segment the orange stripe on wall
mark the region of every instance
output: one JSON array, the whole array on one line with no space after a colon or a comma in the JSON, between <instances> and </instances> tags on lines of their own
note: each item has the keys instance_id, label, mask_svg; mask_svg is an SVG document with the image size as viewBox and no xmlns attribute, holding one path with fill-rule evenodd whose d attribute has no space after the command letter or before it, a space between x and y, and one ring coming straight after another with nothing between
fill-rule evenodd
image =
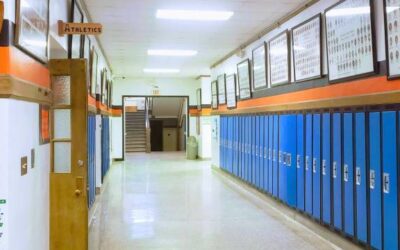
<instances>
[{"instance_id":1,"label":"orange stripe on wall","mask_svg":"<svg viewBox=\"0 0 400 250\"><path fill-rule=\"evenodd\" d=\"M42 87L47 88L51 88L50 79L50 73L47 67L12 45L11 47L0 47L0 74L9 75Z\"/></svg>"}]
</instances>

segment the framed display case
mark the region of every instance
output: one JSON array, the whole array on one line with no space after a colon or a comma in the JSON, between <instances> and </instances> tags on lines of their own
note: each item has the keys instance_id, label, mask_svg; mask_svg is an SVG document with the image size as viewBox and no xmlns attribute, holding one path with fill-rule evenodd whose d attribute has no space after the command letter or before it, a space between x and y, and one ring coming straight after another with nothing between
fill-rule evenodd
<instances>
[{"instance_id":1,"label":"framed display case","mask_svg":"<svg viewBox=\"0 0 400 250\"><path fill-rule=\"evenodd\" d=\"M90 79L90 95L95 98L97 89L96 90L98 79L98 55L94 47L95 46L92 46L91 51L90 70L91 74Z\"/></svg>"},{"instance_id":2,"label":"framed display case","mask_svg":"<svg viewBox=\"0 0 400 250\"><path fill-rule=\"evenodd\" d=\"M326 36L328 63L328 69L329 81L332 83L354 79L360 77L371 75L376 73L376 61L375 42L373 16L373 9L371 0L344 0L331 7L325 11L326 27ZM356 15L357 10L364 10L360 12Z\"/></svg>"},{"instance_id":3,"label":"framed display case","mask_svg":"<svg viewBox=\"0 0 400 250\"><path fill-rule=\"evenodd\" d=\"M238 84L239 88L239 99L241 100L250 99L251 97L251 64L249 59L246 59L237 65Z\"/></svg>"},{"instance_id":4,"label":"framed display case","mask_svg":"<svg viewBox=\"0 0 400 250\"><path fill-rule=\"evenodd\" d=\"M400 78L400 0L384 0L385 25L386 47L386 58L388 74L388 79L396 79Z\"/></svg>"},{"instance_id":5,"label":"framed display case","mask_svg":"<svg viewBox=\"0 0 400 250\"><path fill-rule=\"evenodd\" d=\"M253 65L252 63L253 84L253 90L257 90L261 89L266 88L268 87L267 58L267 44L264 42L263 44L252 51L252 59Z\"/></svg>"},{"instance_id":6,"label":"framed display case","mask_svg":"<svg viewBox=\"0 0 400 250\"><path fill-rule=\"evenodd\" d=\"M226 74L221 74L223 75L218 76L217 80L218 84L218 104L221 105L226 104Z\"/></svg>"},{"instance_id":7,"label":"framed display case","mask_svg":"<svg viewBox=\"0 0 400 250\"><path fill-rule=\"evenodd\" d=\"M48 63L48 51L49 15L49 0L16 0L16 46L36 59L44 63Z\"/></svg>"},{"instance_id":8,"label":"framed display case","mask_svg":"<svg viewBox=\"0 0 400 250\"><path fill-rule=\"evenodd\" d=\"M319 14L300 24L292 29L292 46L294 62L294 78L295 82L300 82L323 77L322 76L322 29L321 14Z\"/></svg>"},{"instance_id":9,"label":"framed display case","mask_svg":"<svg viewBox=\"0 0 400 250\"><path fill-rule=\"evenodd\" d=\"M200 88L196 90L196 96L197 106L197 110L200 111L202 110L202 92L201 88Z\"/></svg>"},{"instance_id":10,"label":"framed display case","mask_svg":"<svg viewBox=\"0 0 400 250\"><path fill-rule=\"evenodd\" d=\"M269 63L270 81L271 87L284 84L290 83L290 64L289 41L289 31L285 31L269 41Z\"/></svg>"},{"instance_id":11,"label":"framed display case","mask_svg":"<svg viewBox=\"0 0 400 250\"><path fill-rule=\"evenodd\" d=\"M212 101L212 109L218 109L218 85L217 81L213 81L211 84L211 92L212 98L211 103Z\"/></svg>"},{"instance_id":12,"label":"framed display case","mask_svg":"<svg viewBox=\"0 0 400 250\"><path fill-rule=\"evenodd\" d=\"M108 107L112 107L112 97L113 81L111 80L109 80L108 87Z\"/></svg>"},{"instance_id":13,"label":"framed display case","mask_svg":"<svg viewBox=\"0 0 400 250\"><path fill-rule=\"evenodd\" d=\"M106 104L107 104L107 81L108 83L107 74L107 70L105 67L102 71L101 76L101 94L100 92L101 103Z\"/></svg>"},{"instance_id":14,"label":"framed display case","mask_svg":"<svg viewBox=\"0 0 400 250\"><path fill-rule=\"evenodd\" d=\"M227 107L229 109L233 109L237 107L236 84L236 74L231 74L233 75L228 75L226 78L226 89Z\"/></svg>"},{"instance_id":15,"label":"framed display case","mask_svg":"<svg viewBox=\"0 0 400 250\"><path fill-rule=\"evenodd\" d=\"M84 40L84 36L80 35L69 35L69 57L73 59L79 58L83 58L84 54L83 47ZM78 3L77 0L73 0L72 2L71 15L71 22L76 23L83 23L84 19L84 17L83 13L80 8Z\"/></svg>"}]
</instances>

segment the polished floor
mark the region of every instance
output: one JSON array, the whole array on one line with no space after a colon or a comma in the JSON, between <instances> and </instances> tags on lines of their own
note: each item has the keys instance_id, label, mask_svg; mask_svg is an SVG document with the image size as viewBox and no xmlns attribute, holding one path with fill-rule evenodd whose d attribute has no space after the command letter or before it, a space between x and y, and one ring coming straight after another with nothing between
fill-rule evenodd
<instances>
[{"instance_id":1,"label":"polished floor","mask_svg":"<svg viewBox=\"0 0 400 250\"><path fill-rule=\"evenodd\" d=\"M247 192L243 192L244 187L218 171L211 169L209 161L187 161L182 153L128 154L126 162L115 164L109 174L103 192L94 208L90 229L90 250L172 249L247 249L338 249L336 246L318 236L298 223L291 221L278 212L272 209L260 198Z\"/></svg>"}]
</instances>

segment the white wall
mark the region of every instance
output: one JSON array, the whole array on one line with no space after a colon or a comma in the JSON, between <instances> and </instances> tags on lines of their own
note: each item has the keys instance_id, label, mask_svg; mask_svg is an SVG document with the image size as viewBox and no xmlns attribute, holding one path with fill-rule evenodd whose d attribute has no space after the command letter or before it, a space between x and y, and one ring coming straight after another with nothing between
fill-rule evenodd
<instances>
[{"instance_id":1,"label":"white wall","mask_svg":"<svg viewBox=\"0 0 400 250\"><path fill-rule=\"evenodd\" d=\"M0 249L9 249L22 250L26 249L41 250L49 249L49 183L50 161L50 144L39 145L39 105L16 100L0 99L0 110L2 115L0 124L0 168L1 172L0 179L1 186L0 193L0 199L7 199L7 203L6 226L4 231L6 242L0 242ZM21 177L20 165L21 157L28 156L28 174ZM31 169L31 149L35 149L35 167Z\"/></svg>"},{"instance_id":2,"label":"white wall","mask_svg":"<svg viewBox=\"0 0 400 250\"><path fill-rule=\"evenodd\" d=\"M200 78L202 93L202 104L205 105L211 105L211 77L202 77Z\"/></svg>"},{"instance_id":3,"label":"white wall","mask_svg":"<svg viewBox=\"0 0 400 250\"><path fill-rule=\"evenodd\" d=\"M219 149L220 141L219 131L220 123L220 117L218 116L213 116L211 117L212 135L212 147L211 145L212 151L212 165L215 166L220 167L220 147Z\"/></svg>"},{"instance_id":4,"label":"white wall","mask_svg":"<svg viewBox=\"0 0 400 250\"><path fill-rule=\"evenodd\" d=\"M211 147L212 143L212 119L213 118L204 116L205 117L200 117L200 136L197 136L199 149L198 154L200 158L205 159L211 159L212 155L212 151Z\"/></svg>"}]
</instances>

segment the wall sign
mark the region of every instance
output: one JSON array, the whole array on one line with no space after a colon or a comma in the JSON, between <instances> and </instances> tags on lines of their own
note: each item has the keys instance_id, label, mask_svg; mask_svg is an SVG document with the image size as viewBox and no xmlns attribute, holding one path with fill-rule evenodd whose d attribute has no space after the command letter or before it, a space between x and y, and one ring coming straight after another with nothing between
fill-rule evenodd
<instances>
[{"instance_id":1,"label":"wall sign","mask_svg":"<svg viewBox=\"0 0 400 250\"><path fill-rule=\"evenodd\" d=\"M385 9L386 43L387 57L386 55L388 66L388 75L390 79L396 78L400 78L400 0L385 0Z\"/></svg>"},{"instance_id":2,"label":"wall sign","mask_svg":"<svg viewBox=\"0 0 400 250\"><path fill-rule=\"evenodd\" d=\"M328 58L329 80L334 81L343 80L374 73L376 67L375 60L374 38L372 20L372 9L370 0L345 0L328 9L325 14L326 18L327 46L328 52ZM356 15L357 10L365 10Z\"/></svg>"},{"instance_id":3,"label":"wall sign","mask_svg":"<svg viewBox=\"0 0 400 250\"><path fill-rule=\"evenodd\" d=\"M266 64L267 66L267 60L266 56L267 52L267 47L265 42L264 41L263 45L253 50L252 55L253 65L252 69L253 73L253 90L255 90L268 87L267 74L267 69Z\"/></svg>"},{"instance_id":4,"label":"wall sign","mask_svg":"<svg viewBox=\"0 0 400 250\"><path fill-rule=\"evenodd\" d=\"M250 70L251 72L250 65L250 61L251 60L247 59L246 60L242 62L237 65L237 71L239 86L239 98L242 100L251 98L251 83Z\"/></svg>"},{"instance_id":5,"label":"wall sign","mask_svg":"<svg viewBox=\"0 0 400 250\"><path fill-rule=\"evenodd\" d=\"M16 45L21 49L42 62L46 63L48 60L48 40L49 0L17 0L16 29Z\"/></svg>"},{"instance_id":6,"label":"wall sign","mask_svg":"<svg viewBox=\"0 0 400 250\"><path fill-rule=\"evenodd\" d=\"M318 15L292 29L293 45L294 65L295 75L295 81L298 82L322 77L322 68L321 23L321 15Z\"/></svg>"},{"instance_id":7,"label":"wall sign","mask_svg":"<svg viewBox=\"0 0 400 250\"><path fill-rule=\"evenodd\" d=\"M44 105L40 104L42 105L39 105L39 142L41 145L46 144L50 142L50 106Z\"/></svg>"},{"instance_id":8,"label":"wall sign","mask_svg":"<svg viewBox=\"0 0 400 250\"><path fill-rule=\"evenodd\" d=\"M226 74L225 74L218 76L217 80L218 84L218 104L221 105L226 104Z\"/></svg>"},{"instance_id":9,"label":"wall sign","mask_svg":"<svg viewBox=\"0 0 400 250\"><path fill-rule=\"evenodd\" d=\"M289 40L289 35L288 31L286 31L276 37L269 42L269 49L270 65L269 63L270 71L270 78L271 86L277 86L275 85L285 84L290 82L290 75Z\"/></svg>"},{"instance_id":10,"label":"wall sign","mask_svg":"<svg viewBox=\"0 0 400 250\"><path fill-rule=\"evenodd\" d=\"M59 36L70 35L98 35L102 34L102 30L103 28L101 24L97 23L65 23L59 19L58 24L58 30Z\"/></svg>"},{"instance_id":11,"label":"wall sign","mask_svg":"<svg viewBox=\"0 0 400 250\"><path fill-rule=\"evenodd\" d=\"M212 103L212 109L218 109L218 86L217 81L213 81L211 84Z\"/></svg>"},{"instance_id":12,"label":"wall sign","mask_svg":"<svg viewBox=\"0 0 400 250\"><path fill-rule=\"evenodd\" d=\"M233 74L226 77L226 81L227 99L227 106L229 109L233 109L236 108L237 104L236 93L236 76L237 75Z\"/></svg>"}]
</instances>

